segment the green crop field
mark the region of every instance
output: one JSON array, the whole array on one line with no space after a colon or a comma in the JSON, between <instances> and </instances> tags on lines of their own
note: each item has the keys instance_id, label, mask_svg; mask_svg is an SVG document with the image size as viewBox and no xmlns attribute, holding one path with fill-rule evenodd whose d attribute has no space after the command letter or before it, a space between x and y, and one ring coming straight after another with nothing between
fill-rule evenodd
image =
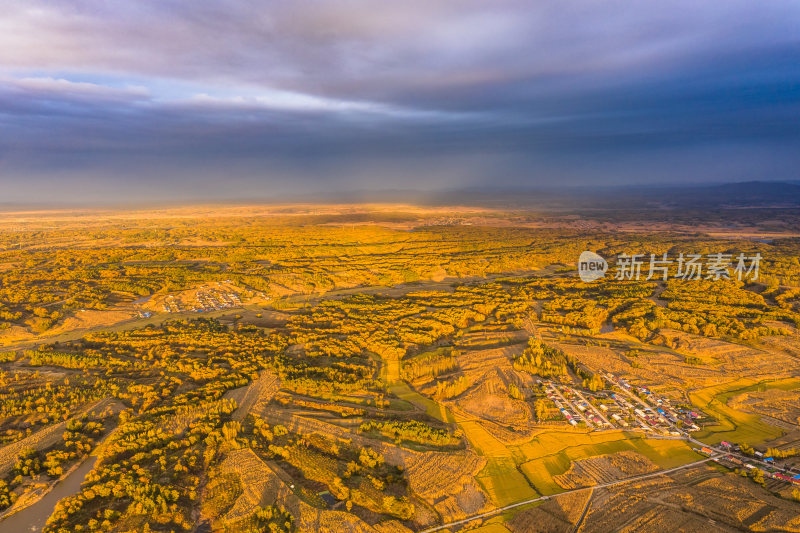
<instances>
[{"instance_id":1,"label":"green crop field","mask_svg":"<svg viewBox=\"0 0 800 533\"><path fill-rule=\"evenodd\" d=\"M751 391L763 391L769 388L784 390L791 390L800 387L800 379L790 379L770 381L758 381L751 379L740 379L729 383L689 392L693 404L718 420L717 424L704 428L702 432L697 432L695 436L710 443L717 443L723 440L757 445L778 437L783 434L783 430L764 422L760 416L731 408L726 404L732 396Z\"/></svg>"}]
</instances>

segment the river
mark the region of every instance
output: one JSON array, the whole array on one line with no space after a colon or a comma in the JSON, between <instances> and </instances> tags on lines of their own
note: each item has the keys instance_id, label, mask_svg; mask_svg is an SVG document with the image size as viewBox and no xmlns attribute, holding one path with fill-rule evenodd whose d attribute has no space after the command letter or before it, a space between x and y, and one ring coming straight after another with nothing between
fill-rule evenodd
<instances>
[{"instance_id":1,"label":"river","mask_svg":"<svg viewBox=\"0 0 800 533\"><path fill-rule=\"evenodd\" d=\"M47 520L53 512L57 503L62 499L77 493L86 476L92 469L97 460L97 456L91 456L65 478L57 483L54 488L35 503L24 509L0 521L0 533L40 532L45 525Z\"/></svg>"}]
</instances>

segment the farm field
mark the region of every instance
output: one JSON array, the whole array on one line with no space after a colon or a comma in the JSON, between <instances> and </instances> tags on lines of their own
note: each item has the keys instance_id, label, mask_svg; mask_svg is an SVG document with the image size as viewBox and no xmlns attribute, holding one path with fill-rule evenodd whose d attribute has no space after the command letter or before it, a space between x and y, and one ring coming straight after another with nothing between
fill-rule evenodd
<instances>
[{"instance_id":1,"label":"farm field","mask_svg":"<svg viewBox=\"0 0 800 533\"><path fill-rule=\"evenodd\" d=\"M405 533L439 530L514 533L522 531L603 531L613 513L625 513L628 530L667 531L669 523L696 529L719 514L709 502L718 497L737 518L724 526L759 531L772 527L792 530L792 511L800 512L791 471L800 459L800 414L795 405L800 385L800 353L792 351L800 323L798 241L792 238L766 242L723 239L689 231L638 232L582 229L556 213L547 227L536 224L541 214L450 208L348 208L320 210L286 206L278 210L222 209L216 218L195 218L188 210L164 211L139 219L77 214L53 228L53 213L14 219L15 227L38 236L36 243L19 247L19 231L0 233L0 467L0 514L31 505L65 473L91 453L98 457L81 488L58 504L45 531L51 533L82 531L347 531ZM586 284L577 277L576 259L584 248L609 256L629 248L658 254L690 249L727 250L736 247L766 258L759 281L604 280Z\"/></svg>"},{"instance_id":2,"label":"farm field","mask_svg":"<svg viewBox=\"0 0 800 533\"><path fill-rule=\"evenodd\" d=\"M615 438L602 438L593 443L591 439L584 443L582 438L566 438L562 435L545 436L544 443L522 447L519 451L527 460L520 465L521 470L540 493L549 495L565 490L555 481L555 477L566 473L574 462L592 457L609 455L626 451L638 453L663 469L670 468L697 460L702 457L692 451L690 446L680 441L653 439L643 439L639 436L626 436L621 434Z\"/></svg>"},{"instance_id":3,"label":"farm field","mask_svg":"<svg viewBox=\"0 0 800 533\"><path fill-rule=\"evenodd\" d=\"M800 381L793 379L777 381L755 382L751 379L746 379L689 393L693 403L702 409L706 409L716 417L719 423L707 428L697 436L703 438L710 442L718 442L722 440L730 440L758 445L782 435L781 429L763 422L758 415L731 408L728 404L732 397L739 394L770 389L783 390L791 390L800 387Z\"/></svg>"}]
</instances>

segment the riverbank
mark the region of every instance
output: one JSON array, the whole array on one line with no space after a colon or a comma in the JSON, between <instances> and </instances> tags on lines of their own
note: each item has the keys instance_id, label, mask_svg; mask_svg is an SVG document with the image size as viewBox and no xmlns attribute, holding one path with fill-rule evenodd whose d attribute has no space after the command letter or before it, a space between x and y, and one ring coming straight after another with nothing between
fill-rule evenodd
<instances>
[{"instance_id":1,"label":"riverbank","mask_svg":"<svg viewBox=\"0 0 800 533\"><path fill-rule=\"evenodd\" d=\"M39 494L30 498L23 507L13 507L0 516L0 533L18 533L22 531L38 532L42 530L60 500L77 492L88 474L93 468L99 457L93 455L89 455L72 467L55 482L51 484Z\"/></svg>"}]
</instances>

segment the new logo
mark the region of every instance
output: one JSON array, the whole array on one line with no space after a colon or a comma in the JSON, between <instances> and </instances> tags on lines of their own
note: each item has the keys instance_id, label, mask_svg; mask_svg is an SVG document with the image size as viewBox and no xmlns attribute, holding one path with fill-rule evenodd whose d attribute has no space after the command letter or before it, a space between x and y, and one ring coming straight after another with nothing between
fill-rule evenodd
<instances>
[{"instance_id":1,"label":"new logo","mask_svg":"<svg viewBox=\"0 0 800 533\"><path fill-rule=\"evenodd\" d=\"M580 254L578 262L578 273L581 280L585 282L590 282L602 278L608 270L608 264L604 258L593 252L589 251L585 251Z\"/></svg>"}]
</instances>

